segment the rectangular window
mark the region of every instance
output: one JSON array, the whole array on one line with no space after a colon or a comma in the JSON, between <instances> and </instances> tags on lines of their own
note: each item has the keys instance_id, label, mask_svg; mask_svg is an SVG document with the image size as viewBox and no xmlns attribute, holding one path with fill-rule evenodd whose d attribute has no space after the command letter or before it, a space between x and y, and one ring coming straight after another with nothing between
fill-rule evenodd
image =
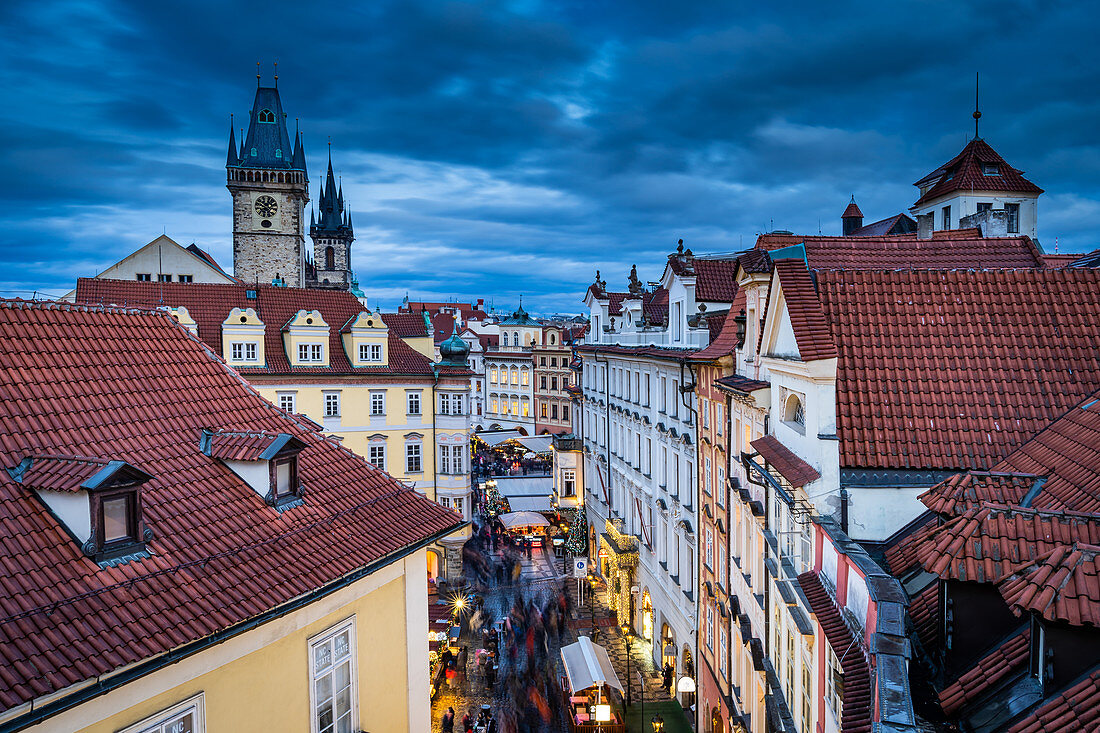
<instances>
[{"instance_id":1,"label":"rectangular window","mask_svg":"<svg viewBox=\"0 0 1100 733\"><path fill-rule=\"evenodd\" d=\"M712 528L708 526L705 531L705 563L708 568L713 568L713 532Z\"/></svg>"},{"instance_id":2,"label":"rectangular window","mask_svg":"<svg viewBox=\"0 0 1100 733\"><path fill-rule=\"evenodd\" d=\"M539 401L539 409L540 419L546 420L548 417L548 404L544 401Z\"/></svg>"},{"instance_id":3,"label":"rectangular window","mask_svg":"<svg viewBox=\"0 0 1100 733\"><path fill-rule=\"evenodd\" d=\"M244 348L244 344L235 342L231 344L231 359L235 361L239 361L243 360Z\"/></svg>"},{"instance_id":4,"label":"rectangular window","mask_svg":"<svg viewBox=\"0 0 1100 733\"><path fill-rule=\"evenodd\" d=\"M205 705L204 694L201 693L193 697L121 731L119 733L204 733L207 729L205 723Z\"/></svg>"},{"instance_id":5,"label":"rectangular window","mask_svg":"<svg viewBox=\"0 0 1100 733\"><path fill-rule=\"evenodd\" d=\"M172 282L172 274L158 274L158 282Z\"/></svg>"},{"instance_id":6,"label":"rectangular window","mask_svg":"<svg viewBox=\"0 0 1100 733\"><path fill-rule=\"evenodd\" d=\"M551 377L550 382L550 387L551 391L558 391L558 382L557 377Z\"/></svg>"},{"instance_id":7,"label":"rectangular window","mask_svg":"<svg viewBox=\"0 0 1100 733\"><path fill-rule=\"evenodd\" d=\"M719 665L720 671L724 677L727 671L728 643L727 629L724 623L719 626Z\"/></svg>"},{"instance_id":8,"label":"rectangular window","mask_svg":"<svg viewBox=\"0 0 1100 733\"><path fill-rule=\"evenodd\" d=\"M825 699L837 721L842 721L842 704L844 689L844 683L842 667L832 647L827 642L825 648L826 658L825 685Z\"/></svg>"},{"instance_id":9,"label":"rectangular window","mask_svg":"<svg viewBox=\"0 0 1100 733\"><path fill-rule=\"evenodd\" d=\"M421 414L421 396L419 392L407 392L407 414L412 415L417 415Z\"/></svg>"},{"instance_id":10,"label":"rectangular window","mask_svg":"<svg viewBox=\"0 0 1100 733\"><path fill-rule=\"evenodd\" d=\"M707 495L712 495L711 472L711 459L709 456L704 459L704 490Z\"/></svg>"},{"instance_id":11,"label":"rectangular window","mask_svg":"<svg viewBox=\"0 0 1100 733\"><path fill-rule=\"evenodd\" d=\"M561 496L574 496L576 492L575 481L575 470L563 470L562 475L562 485Z\"/></svg>"},{"instance_id":12,"label":"rectangular window","mask_svg":"<svg viewBox=\"0 0 1100 733\"><path fill-rule=\"evenodd\" d=\"M562 421L569 421L569 405L563 403L562 408Z\"/></svg>"},{"instance_id":13,"label":"rectangular window","mask_svg":"<svg viewBox=\"0 0 1100 733\"><path fill-rule=\"evenodd\" d=\"M721 436L724 432L724 405L720 403L715 403L715 428L717 435Z\"/></svg>"},{"instance_id":14,"label":"rectangular window","mask_svg":"<svg viewBox=\"0 0 1100 733\"><path fill-rule=\"evenodd\" d=\"M725 475L725 467L719 464L716 468L716 479L715 484L716 500L719 507L725 507L725 498L727 490Z\"/></svg>"},{"instance_id":15,"label":"rectangular window","mask_svg":"<svg viewBox=\"0 0 1100 733\"><path fill-rule=\"evenodd\" d=\"M336 417L340 415L340 394L333 392L324 394L324 401L325 417Z\"/></svg>"},{"instance_id":16,"label":"rectangular window","mask_svg":"<svg viewBox=\"0 0 1100 733\"><path fill-rule=\"evenodd\" d=\"M382 348L380 344L359 344L359 360L362 362L381 362L382 358Z\"/></svg>"},{"instance_id":17,"label":"rectangular window","mask_svg":"<svg viewBox=\"0 0 1100 733\"><path fill-rule=\"evenodd\" d=\"M439 445L439 452L440 462L439 464L438 473L447 474L452 473L451 466L451 446L447 445Z\"/></svg>"},{"instance_id":18,"label":"rectangular window","mask_svg":"<svg viewBox=\"0 0 1100 733\"><path fill-rule=\"evenodd\" d=\"M380 391L370 393L370 414L373 416L381 416L385 415L385 393Z\"/></svg>"},{"instance_id":19,"label":"rectangular window","mask_svg":"<svg viewBox=\"0 0 1100 733\"><path fill-rule=\"evenodd\" d=\"M354 628L354 617L310 640L310 668L311 733L332 733L349 732L358 729L357 708L357 679Z\"/></svg>"},{"instance_id":20,"label":"rectangular window","mask_svg":"<svg viewBox=\"0 0 1100 733\"><path fill-rule=\"evenodd\" d=\"M177 276L180 283L193 283L193 275L187 274L181 274Z\"/></svg>"},{"instance_id":21,"label":"rectangular window","mask_svg":"<svg viewBox=\"0 0 1100 733\"><path fill-rule=\"evenodd\" d=\"M286 412L292 414L296 413L296 395L291 393L284 394L279 394L279 407Z\"/></svg>"},{"instance_id":22,"label":"rectangular window","mask_svg":"<svg viewBox=\"0 0 1100 733\"><path fill-rule=\"evenodd\" d=\"M710 424L709 413L709 400L705 397L701 399L700 411L702 415L702 427L705 429L709 429Z\"/></svg>"},{"instance_id":23,"label":"rectangular window","mask_svg":"<svg viewBox=\"0 0 1100 733\"><path fill-rule=\"evenodd\" d=\"M298 359L300 363L319 363L323 362L323 344L299 344L298 349Z\"/></svg>"},{"instance_id":24,"label":"rectangular window","mask_svg":"<svg viewBox=\"0 0 1100 733\"><path fill-rule=\"evenodd\" d=\"M385 444L373 444L369 446L369 452L368 459L370 463L381 470L385 470Z\"/></svg>"},{"instance_id":25,"label":"rectangular window","mask_svg":"<svg viewBox=\"0 0 1100 733\"><path fill-rule=\"evenodd\" d=\"M465 413L464 402L464 395L460 394L454 394L452 397L452 413L455 415L461 415Z\"/></svg>"},{"instance_id":26,"label":"rectangular window","mask_svg":"<svg viewBox=\"0 0 1100 733\"><path fill-rule=\"evenodd\" d=\"M1005 208L1007 220L1007 232L1015 234L1020 232L1020 205L1017 203L1006 203Z\"/></svg>"},{"instance_id":27,"label":"rectangular window","mask_svg":"<svg viewBox=\"0 0 1100 733\"><path fill-rule=\"evenodd\" d=\"M712 605L708 605L707 610L707 633L706 644L709 650L713 653L714 647L714 608Z\"/></svg>"},{"instance_id":28,"label":"rectangular window","mask_svg":"<svg viewBox=\"0 0 1100 733\"><path fill-rule=\"evenodd\" d=\"M406 469L408 473L418 473L422 472L422 461L421 444L417 443L408 443L406 446L406 457L407 467Z\"/></svg>"},{"instance_id":29,"label":"rectangular window","mask_svg":"<svg viewBox=\"0 0 1100 733\"><path fill-rule=\"evenodd\" d=\"M136 280L140 282L151 282L151 273L136 273Z\"/></svg>"},{"instance_id":30,"label":"rectangular window","mask_svg":"<svg viewBox=\"0 0 1100 733\"><path fill-rule=\"evenodd\" d=\"M979 202L976 207L977 213L981 214L992 209L992 202Z\"/></svg>"},{"instance_id":31,"label":"rectangular window","mask_svg":"<svg viewBox=\"0 0 1100 733\"><path fill-rule=\"evenodd\" d=\"M551 404L551 420L558 420L558 404Z\"/></svg>"},{"instance_id":32,"label":"rectangular window","mask_svg":"<svg viewBox=\"0 0 1100 733\"><path fill-rule=\"evenodd\" d=\"M450 395L444 393L440 393L439 415L451 415L451 408Z\"/></svg>"},{"instance_id":33,"label":"rectangular window","mask_svg":"<svg viewBox=\"0 0 1100 733\"><path fill-rule=\"evenodd\" d=\"M942 207L941 215L941 229L946 230L951 230L951 206Z\"/></svg>"}]
</instances>

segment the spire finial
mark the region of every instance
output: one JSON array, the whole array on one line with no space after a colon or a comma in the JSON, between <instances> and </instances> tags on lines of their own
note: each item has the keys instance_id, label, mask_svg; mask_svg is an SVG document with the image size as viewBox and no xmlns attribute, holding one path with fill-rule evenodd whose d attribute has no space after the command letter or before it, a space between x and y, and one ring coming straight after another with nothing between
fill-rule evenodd
<instances>
[{"instance_id":1,"label":"spire finial","mask_svg":"<svg viewBox=\"0 0 1100 733\"><path fill-rule=\"evenodd\" d=\"M980 73L976 71L975 90L975 110L973 113L975 128L975 133L974 138L979 140L979 121L982 115L979 103L979 89Z\"/></svg>"},{"instance_id":2,"label":"spire finial","mask_svg":"<svg viewBox=\"0 0 1100 733\"><path fill-rule=\"evenodd\" d=\"M257 64L257 72L256 76L257 80L257 87L259 88L261 85L261 74L260 72L261 62L257 60L256 66Z\"/></svg>"},{"instance_id":3,"label":"spire finial","mask_svg":"<svg viewBox=\"0 0 1100 733\"><path fill-rule=\"evenodd\" d=\"M276 59L274 62L274 85L277 90L278 75L277 70L277 67L278 63Z\"/></svg>"}]
</instances>

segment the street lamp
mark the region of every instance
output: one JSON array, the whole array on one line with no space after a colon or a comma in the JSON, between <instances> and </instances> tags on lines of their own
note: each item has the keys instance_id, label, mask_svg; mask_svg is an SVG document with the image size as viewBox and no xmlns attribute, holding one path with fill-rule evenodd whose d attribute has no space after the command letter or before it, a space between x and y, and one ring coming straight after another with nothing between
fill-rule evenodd
<instances>
[{"instance_id":1,"label":"street lamp","mask_svg":"<svg viewBox=\"0 0 1100 733\"><path fill-rule=\"evenodd\" d=\"M632 686L631 682L630 669L631 647L629 634L633 630L628 624L624 624L620 627L623 634L624 644L626 648L626 676L627 686L625 703L628 708L631 704L631 690Z\"/></svg>"},{"instance_id":2,"label":"street lamp","mask_svg":"<svg viewBox=\"0 0 1100 733\"><path fill-rule=\"evenodd\" d=\"M664 722L663 718L660 714L656 714L651 720L652 727L653 733L662 733L664 728Z\"/></svg>"}]
</instances>

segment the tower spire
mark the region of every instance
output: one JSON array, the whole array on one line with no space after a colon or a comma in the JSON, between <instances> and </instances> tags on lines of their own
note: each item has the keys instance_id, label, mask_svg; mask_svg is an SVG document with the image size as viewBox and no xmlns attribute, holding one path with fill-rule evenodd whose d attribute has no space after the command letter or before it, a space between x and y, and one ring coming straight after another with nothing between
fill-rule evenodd
<instances>
[{"instance_id":1,"label":"tower spire","mask_svg":"<svg viewBox=\"0 0 1100 733\"><path fill-rule=\"evenodd\" d=\"M234 133L233 122L233 115L231 114L227 158L226 167L239 165L239 160Z\"/></svg>"},{"instance_id":2,"label":"tower spire","mask_svg":"<svg viewBox=\"0 0 1100 733\"><path fill-rule=\"evenodd\" d=\"M980 73L976 71L975 90L975 109L973 114L975 129L974 139L979 139L979 121L982 115L979 103L979 89Z\"/></svg>"},{"instance_id":3,"label":"tower spire","mask_svg":"<svg viewBox=\"0 0 1100 733\"><path fill-rule=\"evenodd\" d=\"M276 59L274 62L274 86L277 90L278 78L278 72L277 67L278 63Z\"/></svg>"}]
</instances>

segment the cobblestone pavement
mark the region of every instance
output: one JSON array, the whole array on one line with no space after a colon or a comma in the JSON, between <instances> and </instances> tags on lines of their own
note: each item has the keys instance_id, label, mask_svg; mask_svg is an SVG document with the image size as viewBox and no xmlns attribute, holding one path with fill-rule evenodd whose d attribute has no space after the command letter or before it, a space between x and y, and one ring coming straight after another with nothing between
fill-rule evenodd
<instances>
[{"instance_id":1,"label":"cobblestone pavement","mask_svg":"<svg viewBox=\"0 0 1100 733\"><path fill-rule=\"evenodd\" d=\"M594 641L607 649L621 681L629 680L631 701L634 707L644 705L644 701L670 700L669 694L663 689L660 670L652 660L652 643L635 637L628 645L605 601L605 588L597 584L595 593L591 593L585 580L579 595L577 580L562 576L562 561L544 550L534 550L530 558L521 557L519 581L511 584L493 585L483 595L485 611L493 620L505 616L518 596L543 602L564 584L572 598L574 614L560 640L552 639L549 644L548 661L556 680L564 674L560 658L560 646L575 642L578 635L595 636ZM442 716L449 706L456 710L456 732L462 715L469 710L475 715L483 704L488 704L496 712L508 705L507 685L501 683L515 675L524 676L527 657L522 649L516 661L510 664L506 654L501 653L501 668L496 685L491 690L484 678L476 672L472 657L474 650L481 646L480 638L475 638L465 627L458 644L468 646L471 659L467 666L467 675L458 675L451 685L444 684L432 704L433 731L439 731ZM568 730L560 705L555 705L549 718L530 733L556 733ZM630 675L626 674L628 647L630 659ZM496 561L501 557L498 551L493 556Z\"/></svg>"}]
</instances>

